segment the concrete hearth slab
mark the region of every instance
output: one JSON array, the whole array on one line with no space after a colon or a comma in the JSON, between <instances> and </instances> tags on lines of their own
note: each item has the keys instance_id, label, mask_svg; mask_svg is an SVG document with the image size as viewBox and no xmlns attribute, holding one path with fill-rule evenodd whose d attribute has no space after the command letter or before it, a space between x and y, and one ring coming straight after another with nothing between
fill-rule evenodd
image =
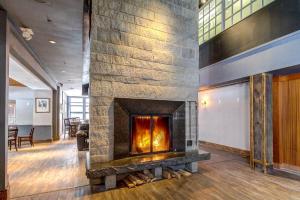
<instances>
[{"instance_id":1,"label":"concrete hearth slab","mask_svg":"<svg viewBox=\"0 0 300 200\"><path fill-rule=\"evenodd\" d=\"M106 176L123 174L128 173L145 170L146 169L152 169L160 167L165 168L170 166L183 165L189 165L192 163L203 160L210 160L210 153L203 151L194 151L192 152L172 152L153 154L130 157L125 158L108 162L100 163L92 163L92 164L87 161L87 165L86 174L89 179L98 179Z\"/></svg>"}]
</instances>

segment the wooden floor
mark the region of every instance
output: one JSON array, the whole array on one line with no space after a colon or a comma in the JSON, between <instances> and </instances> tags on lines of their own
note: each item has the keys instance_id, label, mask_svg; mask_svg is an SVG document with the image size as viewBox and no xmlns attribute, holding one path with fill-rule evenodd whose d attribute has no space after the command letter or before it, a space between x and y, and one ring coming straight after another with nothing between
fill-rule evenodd
<instances>
[{"instance_id":1,"label":"wooden floor","mask_svg":"<svg viewBox=\"0 0 300 200\"><path fill-rule=\"evenodd\" d=\"M70 140L66 139L58 142L43 144L37 144L33 147L22 147L17 153L14 149L8 153L8 167L10 190L10 194L13 198L63 189L87 185L88 181L85 175L85 153L83 152L78 153L75 139Z\"/></svg>"},{"instance_id":2,"label":"wooden floor","mask_svg":"<svg viewBox=\"0 0 300 200\"><path fill-rule=\"evenodd\" d=\"M11 175L10 179L10 183L13 196L28 195L17 199L21 200L40 199L42 200L47 199L51 200L58 199L66 200L71 199L102 199L109 200L122 199L126 200L143 199L157 199L161 200L170 199L176 199L180 200L185 199L218 200L222 199L227 200L235 199L240 200L251 200L255 199L264 200L300 200L300 182L284 178L264 174L250 169L247 163L242 159L234 155L211 149L203 149L212 152L212 160L198 163L202 171L190 177L179 179L164 180L148 184L131 189L124 188L98 193L92 193L84 176L84 170L82 165L83 157L79 155L78 157L73 142L61 142L37 147L39 153L34 151L29 151L18 153L10 153L10 161L9 170ZM34 193L39 193L41 194L29 195ZM32 173L30 168L35 169ZM65 189L72 186L74 188Z\"/></svg>"}]
</instances>

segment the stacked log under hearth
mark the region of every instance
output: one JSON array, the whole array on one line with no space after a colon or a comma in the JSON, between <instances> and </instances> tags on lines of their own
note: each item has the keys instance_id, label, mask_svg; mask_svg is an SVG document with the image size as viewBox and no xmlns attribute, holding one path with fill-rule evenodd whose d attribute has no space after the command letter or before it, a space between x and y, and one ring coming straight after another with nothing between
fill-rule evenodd
<instances>
[{"instance_id":1,"label":"stacked log under hearth","mask_svg":"<svg viewBox=\"0 0 300 200\"><path fill-rule=\"evenodd\" d=\"M162 171L162 178L153 177L155 176L149 171L151 170L145 170L138 172L130 174L123 179L123 181L128 188L133 188L137 186L163 179L170 179L175 178L179 179L182 177L187 177L192 175L193 174L183 169L176 170L170 169L172 168L167 168Z\"/></svg>"}]
</instances>

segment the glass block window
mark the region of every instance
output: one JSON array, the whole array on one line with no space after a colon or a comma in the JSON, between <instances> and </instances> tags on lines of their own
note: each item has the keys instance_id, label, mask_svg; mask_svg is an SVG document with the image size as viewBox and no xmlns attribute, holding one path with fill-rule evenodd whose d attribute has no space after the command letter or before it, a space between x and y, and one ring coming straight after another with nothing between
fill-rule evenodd
<instances>
[{"instance_id":1,"label":"glass block window","mask_svg":"<svg viewBox=\"0 0 300 200\"><path fill-rule=\"evenodd\" d=\"M223 7L222 9L223 4L223 0L210 0L200 9L199 14L199 43L201 44L207 41L211 38L223 31L222 25L223 27L222 23Z\"/></svg>"},{"instance_id":2,"label":"glass block window","mask_svg":"<svg viewBox=\"0 0 300 200\"><path fill-rule=\"evenodd\" d=\"M223 31L244 19L257 11L267 5L275 1L276 0L209 0L200 8L199 13L199 43L200 45L217 35Z\"/></svg>"}]
</instances>

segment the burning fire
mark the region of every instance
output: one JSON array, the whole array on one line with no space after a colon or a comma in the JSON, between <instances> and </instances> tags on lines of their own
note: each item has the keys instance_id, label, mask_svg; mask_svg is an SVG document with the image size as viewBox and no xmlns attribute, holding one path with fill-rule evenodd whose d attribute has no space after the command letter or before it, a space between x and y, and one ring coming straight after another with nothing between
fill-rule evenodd
<instances>
[{"instance_id":1,"label":"burning fire","mask_svg":"<svg viewBox=\"0 0 300 200\"><path fill-rule=\"evenodd\" d=\"M169 140L169 121L168 117L160 117L156 116L152 117L148 116L136 116L138 117L134 117L133 121L132 138L132 153L147 153L151 152L151 148L153 152L165 151L168 151L170 147ZM152 127L151 129L151 125L152 123Z\"/></svg>"},{"instance_id":2,"label":"burning fire","mask_svg":"<svg viewBox=\"0 0 300 200\"><path fill-rule=\"evenodd\" d=\"M153 116L153 140L152 144L153 152L166 151L168 151L170 146L169 145L169 121L168 117L159 117L155 116L154 118Z\"/></svg>"}]
</instances>

